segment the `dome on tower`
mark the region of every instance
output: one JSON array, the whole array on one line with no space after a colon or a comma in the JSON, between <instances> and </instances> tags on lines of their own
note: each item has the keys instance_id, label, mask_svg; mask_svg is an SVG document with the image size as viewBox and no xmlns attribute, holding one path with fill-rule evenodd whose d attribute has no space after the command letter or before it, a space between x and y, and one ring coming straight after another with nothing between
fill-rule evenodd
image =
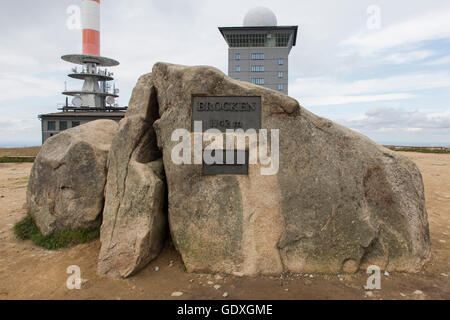
<instances>
[{"instance_id":1,"label":"dome on tower","mask_svg":"<svg viewBox=\"0 0 450 320\"><path fill-rule=\"evenodd\" d=\"M245 16L244 21L243 23L244 27L263 26L277 26L277 19L274 13L269 8L265 7L256 7L252 9L248 11L248 12Z\"/></svg>"}]
</instances>

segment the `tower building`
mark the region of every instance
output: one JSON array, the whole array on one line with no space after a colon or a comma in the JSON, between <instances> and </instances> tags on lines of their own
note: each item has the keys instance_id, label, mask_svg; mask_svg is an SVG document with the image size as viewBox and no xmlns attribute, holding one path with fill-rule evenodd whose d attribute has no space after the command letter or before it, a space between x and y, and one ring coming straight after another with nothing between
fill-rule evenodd
<instances>
[{"instance_id":1,"label":"tower building","mask_svg":"<svg viewBox=\"0 0 450 320\"><path fill-rule=\"evenodd\" d=\"M275 14L269 9L265 7L256 7L248 12L245 17L242 27L218 27L229 47L228 54L228 75L237 80L250 82L259 85L288 94L288 78L289 62L288 58L292 47L296 45L298 26L278 26Z\"/></svg>"},{"instance_id":2,"label":"tower building","mask_svg":"<svg viewBox=\"0 0 450 320\"><path fill-rule=\"evenodd\" d=\"M68 76L74 79L83 80L84 84L80 90L66 90L62 93L67 96L65 104L60 107L61 112L40 115L42 131L42 142L54 135L66 129L80 125L87 122L102 119L108 119L119 121L125 116L126 107L119 107L115 100L118 96L119 90L115 88L115 84L109 84L114 80L113 73L108 71L105 67L113 67L119 65L119 62L113 59L100 56L100 0L82 0L81 4L82 20L83 29L82 34L83 54L62 55L61 60L78 65L71 70ZM72 98L69 104L69 97Z\"/></svg>"}]
</instances>

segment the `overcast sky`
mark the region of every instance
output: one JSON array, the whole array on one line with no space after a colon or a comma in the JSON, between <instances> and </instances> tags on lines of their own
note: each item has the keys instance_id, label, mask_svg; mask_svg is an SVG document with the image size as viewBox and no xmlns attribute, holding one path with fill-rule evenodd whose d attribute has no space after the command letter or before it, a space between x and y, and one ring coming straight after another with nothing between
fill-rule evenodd
<instances>
[{"instance_id":1,"label":"overcast sky","mask_svg":"<svg viewBox=\"0 0 450 320\"><path fill-rule=\"evenodd\" d=\"M218 30L217 26L241 26L246 12L254 6L267 6L277 15L279 25L299 25L297 44L291 52L289 64L289 93L310 111L354 129L381 143L436 144L450 145L450 1L446 0L372 0L319 0L315 1L297 0L258 1L252 0L101 0L101 55L119 60L122 65L111 69L115 74L120 92L119 105L127 105L133 87L139 75L150 72L154 63L161 61L190 65L212 65L227 73L227 45ZM41 141L39 114L57 111L57 103L64 103L65 98L62 94L65 80L70 90L81 88L82 82L68 79L67 74L72 65L60 60L61 55L81 52L81 30L67 28L70 5L80 5L80 0L17 0L1 2L0 17L0 146L40 145Z\"/></svg>"}]
</instances>

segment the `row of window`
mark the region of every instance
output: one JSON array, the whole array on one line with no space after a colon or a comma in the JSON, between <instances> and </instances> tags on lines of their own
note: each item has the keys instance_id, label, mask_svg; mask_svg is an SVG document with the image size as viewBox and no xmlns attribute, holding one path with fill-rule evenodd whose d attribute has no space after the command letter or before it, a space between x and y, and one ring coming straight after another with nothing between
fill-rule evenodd
<instances>
[{"instance_id":1,"label":"row of window","mask_svg":"<svg viewBox=\"0 0 450 320\"><path fill-rule=\"evenodd\" d=\"M230 34L226 35L230 47L287 47L289 43L290 35L289 33L279 33L275 34Z\"/></svg>"},{"instance_id":2,"label":"row of window","mask_svg":"<svg viewBox=\"0 0 450 320\"><path fill-rule=\"evenodd\" d=\"M253 72L264 72L265 70L264 65L252 65L251 70ZM278 78L280 78L280 79L284 77L284 72L278 72ZM235 71L236 72L241 72L241 70L240 66L236 66Z\"/></svg>"},{"instance_id":3,"label":"row of window","mask_svg":"<svg viewBox=\"0 0 450 320\"><path fill-rule=\"evenodd\" d=\"M264 60L264 53L252 53L251 55L251 59L254 60Z\"/></svg>"},{"instance_id":4,"label":"row of window","mask_svg":"<svg viewBox=\"0 0 450 320\"><path fill-rule=\"evenodd\" d=\"M254 60L265 60L264 53L252 53L251 55L251 59ZM284 60L285 59L282 58L278 59L278 65L284 65ZM241 56L240 53L236 53L235 56L235 60L241 60Z\"/></svg>"},{"instance_id":5,"label":"row of window","mask_svg":"<svg viewBox=\"0 0 450 320\"><path fill-rule=\"evenodd\" d=\"M253 72L264 72L264 65L252 65L251 70Z\"/></svg>"},{"instance_id":6,"label":"row of window","mask_svg":"<svg viewBox=\"0 0 450 320\"><path fill-rule=\"evenodd\" d=\"M254 84L260 85L264 85L264 78L252 78L251 81Z\"/></svg>"},{"instance_id":7,"label":"row of window","mask_svg":"<svg viewBox=\"0 0 450 320\"><path fill-rule=\"evenodd\" d=\"M251 83L259 85L264 85L265 81L264 83L264 78L252 78L251 81ZM279 91L283 91L284 89L284 85L282 84L278 84L278 89ZM241 79L236 79L239 80Z\"/></svg>"},{"instance_id":8,"label":"row of window","mask_svg":"<svg viewBox=\"0 0 450 320\"><path fill-rule=\"evenodd\" d=\"M47 130L50 131L57 131L56 128L56 121L47 121ZM68 122L66 121L59 121L59 131L62 131L68 129ZM80 122L78 121L72 121L71 124L72 124L72 128L80 125Z\"/></svg>"}]
</instances>

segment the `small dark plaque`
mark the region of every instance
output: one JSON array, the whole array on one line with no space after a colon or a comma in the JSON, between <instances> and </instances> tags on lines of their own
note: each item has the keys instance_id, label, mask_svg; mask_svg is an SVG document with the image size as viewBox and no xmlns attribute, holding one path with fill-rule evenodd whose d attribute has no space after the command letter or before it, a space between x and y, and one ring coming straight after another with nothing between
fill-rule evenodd
<instances>
[{"instance_id":1,"label":"small dark plaque","mask_svg":"<svg viewBox=\"0 0 450 320\"><path fill-rule=\"evenodd\" d=\"M205 175L248 175L248 168L249 154L248 150L239 150L229 151L223 150L223 159L222 164L207 164L203 161L202 173ZM227 151L228 153L233 152L234 154L234 164L226 164L226 155ZM238 154L241 154L244 153L245 164L238 164ZM212 151L213 156L216 151Z\"/></svg>"},{"instance_id":2,"label":"small dark plaque","mask_svg":"<svg viewBox=\"0 0 450 320\"><path fill-rule=\"evenodd\" d=\"M230 96L226 97L208 96L193 96L192 101L192 126L191 131L195 132L194 121L202 121L202 131L214 128L224 132L228 129L245 129L243 130L253 129L257 130L261 129L261 97L252 97Z\"/></svg>"},{"instance_id":3,"label":"small dark plaque","mask_svg":"<svg viewBox=\"0 0 450 320\"><path fill-rule=\"evenodd\" d=\"M242 129L245 131L249 129L253 129L257 131L261 129L261 96L248 97L242 96L192 96L192 123L191 132L204 132L212 128L217 129L222 132L226 132L229 129L233 130ZM207 164L203 161L202 173L205 175L218 175L222 174L235 175L248 175L248 163L249 155L248 151L224 150L222 163ZM234 152L234 163L226 163L226 153ZM245 151L245 163L240 165L237 161L238 154ZM193 125L195 121L201 121L202 125L201 130Z\"/></svg>"}]
</instances>

